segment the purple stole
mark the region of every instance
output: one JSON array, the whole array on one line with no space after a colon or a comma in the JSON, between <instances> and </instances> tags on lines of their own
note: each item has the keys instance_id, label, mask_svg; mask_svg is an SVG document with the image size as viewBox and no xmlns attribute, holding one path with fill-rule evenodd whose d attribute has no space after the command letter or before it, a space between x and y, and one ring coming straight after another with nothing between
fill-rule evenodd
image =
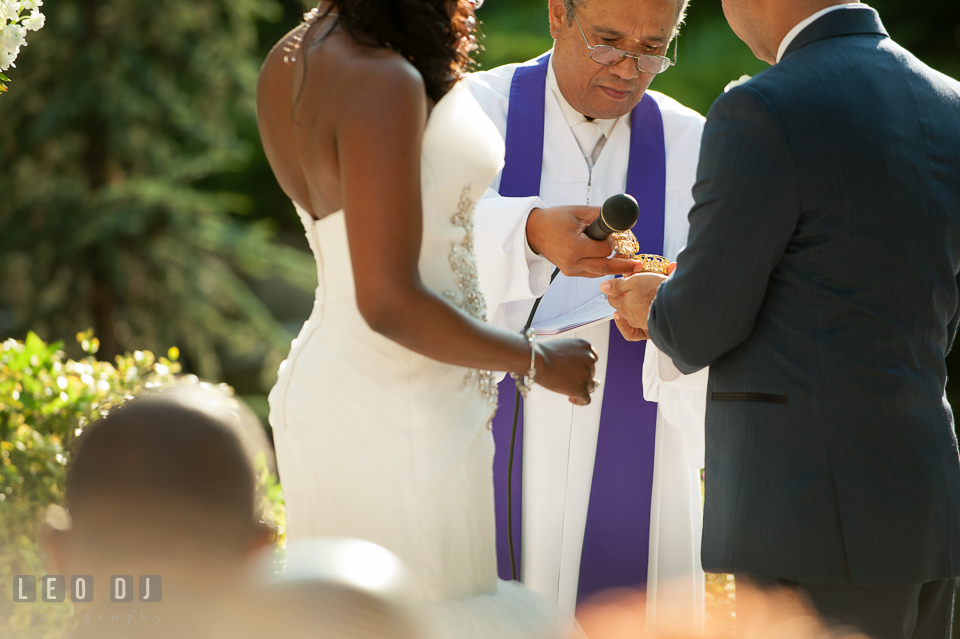
<instances>
[{"instance_id":1,"label":"purple stole","mask_svg":"<svg viewBox=\"0 0 960 639\"><path fill-rule=\"evenodd\" d=\"M600 428L580 570L578 601L606 587L644 586L647 573L657 405L642 399L642 372L645 342L627 343L611 321L609 353ZM542 167L547 66L551 56L547 54L518 68L512 80L506 134L506 156L499 193L507 198L539 195ZM634 196L640 205L639 221L634 230L643 253L663 254L666 179L664 131L659 108L652 97L645 95L631 113L631 139L626 192ZM506 476L515 387L509 376L500 385L501 402L493 426L496 448L494 464L497 538L498 572L502 579L511 579L507 541ZM521 546L522 410L516 445L512 491L515 551L519 570Z\"/></svg>"}]
</instances>

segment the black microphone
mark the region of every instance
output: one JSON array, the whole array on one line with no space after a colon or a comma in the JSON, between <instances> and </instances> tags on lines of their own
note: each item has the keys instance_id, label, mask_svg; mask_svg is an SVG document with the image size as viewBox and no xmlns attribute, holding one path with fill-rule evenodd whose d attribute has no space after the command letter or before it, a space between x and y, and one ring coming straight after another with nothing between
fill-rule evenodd
<instances>
[{"instance_id":1,"label":"black microphone","mask_svg":"<svg viewBox=\"0 0 960 639\"><path fill-rule=\"evenodd\" d=\"M598 241L605 241L611 234L630 230L636 223L639 216L639 207L637 201L628 194L619 194L610 197L602 205L599 217L586 228L585 233L589 238Z\"/></svg>"}]
</instances>

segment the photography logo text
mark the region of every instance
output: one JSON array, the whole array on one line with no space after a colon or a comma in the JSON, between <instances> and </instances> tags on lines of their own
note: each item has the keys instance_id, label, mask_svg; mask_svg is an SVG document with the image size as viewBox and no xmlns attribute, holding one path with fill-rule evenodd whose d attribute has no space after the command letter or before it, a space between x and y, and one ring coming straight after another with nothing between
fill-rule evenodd
<instances>
[{"instance_id":1,"label":"photography logo text","mask_svg":"<svg viewBox=\"0 0 960 639\"><path fill-rule=\"evenodd\" d=\"M108 589L111 603L132 603L135 599L142 603L157 603L162 601L162 578L158 575L141 575L136 583L132 575L112 575L109 580ZM94 601L94 578L90 575L75 575L70 577L68 591L66 578L61 575L45 575L39 579L39 590L41 601L53 603L65 602L67 595L75 603L88 603ZM30 603L38 601L38 578L33 575L15 575L13 579L13 599L15 603Z\"/></svg>"}]
</instances>

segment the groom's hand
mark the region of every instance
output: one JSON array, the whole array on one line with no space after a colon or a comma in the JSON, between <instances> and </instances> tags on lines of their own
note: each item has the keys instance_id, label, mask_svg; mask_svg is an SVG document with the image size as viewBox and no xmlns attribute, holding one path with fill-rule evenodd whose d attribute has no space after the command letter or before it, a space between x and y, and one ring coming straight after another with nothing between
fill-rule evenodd
<instances>
[{"instance_id":1,"label":"groom's hand","mask_svg":"<svg viewBox=\"0 0 960 639\"><path fill-rule=\"evenodd\" d=\"M613 240L595 241L586 236L584 232L587 227L599 215L600 207L578 206L561 206L542 209L533 209L528 218L526 229L527 241L534 252L541 255L558 267L566 277L599 277L611 275L625 275L642 271L642 265L634 261L611 255L613 251Z\"/></svg>"},{"instance_id":2,"label":"groom's hand","mask_svg":"<svg viewBox=\"0 0 960 639\"><path fill-rule=\"evenodd\" d=\"M600 290L607 295L608 303L616 310L615 321L625 338L630 341L648 339L647 322L649 311L659 286L667 277L661 274L645 272L620 279L609 280L601 283Z\"/></svg>"},{"instance_id":3,"label":"groom's hand","mask_svg":"<svg viewBox=\"0 0 960 639\"><path fill-rule=\"evenodd\" d=\"M625 321L619 313L620 312L614 312L614 321L624 338L628 341L644 341L649 339L649 334L646 330L633 327Z\"/></svg>"}]
</instances>

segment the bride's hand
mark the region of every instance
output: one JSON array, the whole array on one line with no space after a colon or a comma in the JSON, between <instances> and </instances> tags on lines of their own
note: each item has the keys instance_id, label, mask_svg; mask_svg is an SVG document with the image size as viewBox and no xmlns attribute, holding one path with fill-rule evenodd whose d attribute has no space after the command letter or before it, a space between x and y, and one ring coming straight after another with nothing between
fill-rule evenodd
<instances>
[{"instance_id":1,"label":"bride's hand","mask_svg":"<svg viewBox=\"0 0 960 639\"><path fill-rule=\"evenodd\" d=\"M595 365L598 359L597 353L586 340L578 339L561 339L538 343L538 355L536 365L537 372L535 378L535 382L552 391L567 395L572 403L583 406L590 403L590 394L597 386L594 381Z\"/></svg>"}]
</instances>

